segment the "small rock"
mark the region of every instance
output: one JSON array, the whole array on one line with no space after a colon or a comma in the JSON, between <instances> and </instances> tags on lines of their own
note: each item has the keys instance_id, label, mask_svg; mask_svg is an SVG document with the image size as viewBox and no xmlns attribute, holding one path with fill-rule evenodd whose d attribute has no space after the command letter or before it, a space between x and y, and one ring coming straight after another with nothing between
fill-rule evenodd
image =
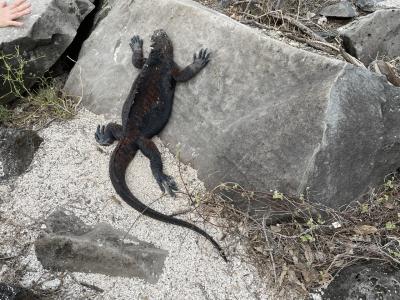
<instances>
[{"instance_id":1,"label":"small rock","mask_svg":"<svg viewBox=\"0 0 400 300\"><path fill-rule=\"evenodd\" d=\"M232 0L219 0L219 5L220 3L221 7L225 8L232 4Z\"/></svg>"},{"instance_id":2,"label":"small rock","mask_svg":"<svg viewBox=\"0 0 400 300\"><path fill-rule=\"evenodd\" d=\"M374 299L389 300L394 300L399 299L400 291L400 271L381 263L371 262L373 263L362 263L348 267L341 271L329 285L322 297L323 300L354 300L363 299L370 300Z\"/></svg>"},{"instance_id":3,"label":"small rock","mask_svg":"<svg viewBox=\"0 0 400 300\"><path fill-rule=\"evenodd\" d=\"M165 259L168 253L167 251L155 248L153 245L139 240L124 232L115 229L107 224L98 224L93 227L85 225L80 219L75 216L66 214L60 211L52 214L46 221L46 225L50 232L44 236L37 239L35 243L35 249L38 260L41 262L44 268L56 271L66 271L107 274L111 276L136 277L143 279L151 283L156 283L163 270Z\"/></svg>"},{"instance_id":4,"label":"small rock","mask_svg":"<svg viewBox=\"0 0 400 300\"><path fill-rule=\"evenodd\" d=\"M16 129L0 128L0 181L9 179L11 177L20 175L27 169L31 162L34 154L38 148L42 141L42 139L38 136L36 132L29 130L20 130Z\"/></svg>"},{"instance_id":5,"label":"small rock","mask_svg":"<svg viewBox=\"0 0 400 300\"><path fill-rule=\"evenodd\" d=\"M352 18L357 16L358 15L355 8L354 7L350 2L344 1L342 1L335 4L330 5L322 9L319 13L319 14L327 17L336 18Z\"/></svg>"},{"instance_id":6,"label":"small rock","mask_svg":"<svg viewBox=\"0 0 400 300\"><path fill-rule=\"evenodd\" d=\"M325 25L327 22L327 18L324 16L323 16L319 18L317 22L319 26L320 25L322 26Z\"/></svg>"}]
</instances>

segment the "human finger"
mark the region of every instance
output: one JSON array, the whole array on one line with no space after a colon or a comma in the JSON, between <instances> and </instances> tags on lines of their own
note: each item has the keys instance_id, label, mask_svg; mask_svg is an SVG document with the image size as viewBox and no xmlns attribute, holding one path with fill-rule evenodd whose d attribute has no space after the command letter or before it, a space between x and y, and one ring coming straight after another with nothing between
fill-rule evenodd
<instances>
[{"instance_id":1,"label":"human finger","mask_svg":"<svg viewBox=\"0 0 400 300\"><path fill-rule=\"evenodd\" d=\"M13 13L22 11L31 7L31 4L27 2L25 2L18 6L10 9L10 12Z\"/></svg>"},{"instance_id":2,"label":"human finger","mask_svg":"<svg viewBox=\"0 0 400 300\"><path fill-rule=\"evenodd\" d=\"M11 5L10 3L10 8L12 9L19 6L20 5L26 2L26 0L15 0Z\"/></svg>"},{"instance_id":3,"label":"human finger","mask_svg":"<svg viewBox=\"0 0 400 300\"><path fill-rule=\"evenodd\" d=\"M8 21L7 24L9 26L21 27L23 24L22 22L12 21Z\"/></svg>"},{"instance_id":4,"label":"human finger","mask_svg":"<svg viewBox=\"0 0 400 300\"><path fill-rule=\"evenodd\" d=\"M20 12L14 13L10 15L11 19L14 20L19 18L30 13L31 11L31 9L27 9L27 10Z\"/></svg>"}]
</instances>

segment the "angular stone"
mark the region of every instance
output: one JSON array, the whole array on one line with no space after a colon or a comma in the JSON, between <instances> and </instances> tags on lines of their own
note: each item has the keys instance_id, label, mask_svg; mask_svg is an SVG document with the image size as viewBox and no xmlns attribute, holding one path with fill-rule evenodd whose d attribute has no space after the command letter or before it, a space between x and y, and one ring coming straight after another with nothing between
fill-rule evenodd
<instances>
[{"instance_id":1,"label":"angular stone","mask_svg":"<svg viewBox=\"0 0 400 300\"><path fill-rule=\"evenodd\" d=\"M352 18L357 16L358 15L356 10L352 4L351 2L346 1L342 1L322 8L319 14L327 17L338 18Z\"/></svg>"},{"instance_id":2,"label":"angular stone","mask_svg":"<svg viewBox=\"0 0 400 300\"><path fill-rule=\"evenodd\" d=\"M379 56L392 57L392 58L400 56L400 9L392 9L390 10L380 10L366 16L358 19L343 27L338 30L343 39L344 46L347 52L361 60L365 65L369 64Z\"/></svg>"},{"instance_id":3,"label":"angular stone","mask_svg":"<svg viewBox=\"0 0 400 300\"><path fill-rule=\"evenodd\" d=\"M51 215L45 222L48 233L36 240L35 245L36 254L38 259L42 264L44 268L59 271L65 271L93 273L99 273L112 276L137 277L145 280L151 283L156 283L163 269L165 260L168 253L167 251L155 248L153 245L139 240L124 232L115 229L109 225L100 223L93 227L87 226L78 218L72 215L67 215L60 211Z\"/></svg>"},{"instance_id":4,"label":"angular stone","mask_svg":"<svg viewBox=\"0 0 400 300\"><path fill-rule=\"evenodd\" d=\"M329 285L322 297L323 300L357 300L361 299L372 300L376 299L385 300L395 300L399 299L400 291L400 274L399 270L384 264L375 262L371 263L360 263L346 268L341 271Z\"/></svg>"},{"instance_id":5,"label":"angular stone","mask_svg":"<svg viewBox=\"0 0 400 300\"><path fill-rule=\"evenodd\" d=\"M16 97L10 92L21 88L16 81L21 79L20 75L16 76L18 68L22 67L25 86L29 88L37 76L42 76L57 60L66 49L75 37L77 29L84 18L95 6L88 0L31 0L32 8L32 13L23 18L24 26L20 28L10 27L2 28L0 32L0 54L2 58L0 61L0 80L5 83L0 86L0 103L4 103ZM9 80L4 81L4 76L9 76L10 72L14 73ZM11 71L7 69L5 63L11 66ZM16 53L18 48L19 55Z\"/></svg>"},{"instance_id":6,"label":"angular stone","mask_svg":"<svg viewBox=\"0 0 400 300\"><path fill-rule=\"evenodd\" d=\"M0 128L0 181L9 179L11 177L20 175L28 168L33 158L34 154L43 140L39 137L36 132L29 130L23 130L7 128Z\"/></svg>"},{"instance_id":7,"label":"angular stone","mask_svg":"<svg viewBox=\"0 0 400 300\"><path fill-rule=\"evenodd\" d=\"M145 56L148 52L150 36L155 29L162 28L168 32L175 48L175 59L180 66L190 63L193 52L207 46L212 52L211 61L201 73L189 82L177 85L172 116L161 137L174 154L179 146L182 160L191 162L209 188L227 181L236 182L247 188L264 191L274 189L295 194L303 192L308 186L311 198L336 207L347 203L365 192L368 188L381 182L385 176L400 165L400 91L370 72L337 60L300 50L266 36L261 32L188 0L152 1L137 0L133 2L118 2L85 43L78 62L69 76L66 86L68 93L79 95L83 92L83 103L94 112L103 113L112 118L119 118L122 105L138 72L131 63L130 37L139 33L144 40Z\"/></svg>"}]
</instances>

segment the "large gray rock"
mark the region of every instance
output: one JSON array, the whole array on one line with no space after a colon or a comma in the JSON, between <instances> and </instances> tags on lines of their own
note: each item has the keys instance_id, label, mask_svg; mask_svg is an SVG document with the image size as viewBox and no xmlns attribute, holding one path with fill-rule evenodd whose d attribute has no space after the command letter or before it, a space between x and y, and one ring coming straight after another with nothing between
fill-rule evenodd
<instances>
[{"instance_id":1,"label":"large gray rock","mask_svg":"<svg viewBox=\"0 0 400 300\"><path fill-rule=\"evenodd\" d=\"M0 128L0 182L21 174L28 168L33 158L34 153L35 153L42 141L42 139L38 136L36 132L29 130L23 130L7 128Z\"/></svg>"},{"instance_id":2,"label":"large gray rock","mask_svg":"<svg viewBox=\"0 0 400 300\"><path fill-rule=\"evenodd\" d=\"M73 215L68 215L60 211L49 216L45 223L47 230L47 234L37 239L35 243L35 250L38 259L45 268L60 271L66 270L76 272L99 273L112 276L137 277L145 280L151 283L156 283L162 271L164 266L164 262L168 252L164 250L155 248L153 245L139 240L124 232L115 229L109 225L105 224L98 224L93 227L85 225L80 219Z\"/></svg>"},{"instance_id":3,"label":"large gray rock","mask_svg":"<svg viewBox=\"0 0 400 300\"><path fill-rule=\"evenodd\" d=\"M377 56L394 57L400 56L400 9L392 9L390 10L380 10L359 19L339 29L339 32L343 39L344 46L347 52L361 60L366 66L376 59Z\"/></svg>"},{"instance_id":4,"label":"large gray rock","mask_svg":"<svg viewBox=\"0 0 400 300\"><path fill-rule=\"evenodd\" d=\"M28 87L34 82L34 76L40 76L52 66L71 43L75 36L78 28L80 24L85 17L95 6L88 0L31 0L32 8L31 14L23 18L24 26L20 28L7 27L0 30L0 53L3 58L0 61L0 79L3 84L0 87L0 103L9 101L15 97L11 92L21 88L18 83L19 78L21 74L17 75L18 68L22 67L25 86ZM4 81L4 75L12 78ZM11 70L7 69L5 62L9 65ZM16 49L18 49L19 56ZM10 76L11 73L15 74Z\"/></svg>"},{"instance_id":5,"label":"large gray rock","mask_svg":"<svg viewBox=\"0 0 400 300\"><path fill-rule=\"evenodd\" d=\"M362 262L346 268L341 271L329 285L322 297L323 300L357 300L361 299L370 300L374 300L378 299L383 300L396 300L400 298L400 272L398 268L390 267L389 265L375 262Z\"/></svg>"},{"instance_id":6,"label":"large gray rock","mask_svg":"<svg viewBox=\"0 0 400 300\"><path fill-rule=\"evenodd\" d=\"M285 192L300 193L308 187L313 198L333 206L339 206L360 195L370 186L381 182L384 176L400 164L400 90L392 87L371 73L343 62L300 50L265 36L259 31L243 25L191 1L180 0L152 1L137 0L133 2L119 1L84 44L80 57L66 84L68 93L80 95L83 90L83 103L94 112L119 117L122 104L138 71L131 64L131 52L128 43L133 34L140 34L144 39L144 50L149 53L149 36L155 28L164 28L169 34L175 47L175 59L182 66L190 63L193 52L205 46L213 51L211 63L191 82L177 85L173 114L161 137L175 153L178 144L183 161L192 161L200 176L209 187L225 181L233 181L258 190L278 189Z\"/></svg>"}]
</instances>

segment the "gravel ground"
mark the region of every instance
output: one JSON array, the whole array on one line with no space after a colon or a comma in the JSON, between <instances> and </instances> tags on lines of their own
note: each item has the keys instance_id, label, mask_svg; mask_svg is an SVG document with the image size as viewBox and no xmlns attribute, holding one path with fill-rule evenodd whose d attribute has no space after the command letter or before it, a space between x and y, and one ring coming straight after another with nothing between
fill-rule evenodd
<instances>
[{"instance_id":1,"label":"gravel ground","mask_svg":"<svg viewBox=\"0 0 400 300\"><path fill-rule=\"evenodd\" d=\"M53 299L270 299L270 293L258 276L255 268L240 260L239 256L231 257L228 264L223 261L211 244L202 237L186 229L161 223L145 217L138 218L139 214L119 199L110 182L108 175L108 161L113 147L99 147L94 140L94 131L97 125L108 123L104 118L82 110L74 120L53 124L39 132L44 141L36 154L28 172L11 182L0 184L0 255L9 259L0 260L0 282L13 280L29 287L34 287L56 292L49 297ZM44 270L36 259L32 243L40 233L44 218L61 207L79 217L86 223L92 225L102 222L106 222L158 247L169 251L164 270L157 284L150 284L141 280L95 274L74 273L65 275L54 273ZM138 154L128 169L128 182L133 193L146 203L151 203L155 209L170 213L181 209L188 205L188 201L183 195L173 198L166 196L157 201L161 193L151 174L148 161L143 155ZM173 176L182 191L177 160L156 137L155 141L162 153L166 173ZM182 176L191 188L202 188L202 183L198 181L195 170L182 165ZM218 240L222 235L219 229L199 222L198 225L204 228ZM103 292L92 287L84 286L77 282L81 282L100 288ZM230 239L221 242L222 246L226 246ZM239 243L235 251L241 251Z\"/></svg>"}]
</instances>

